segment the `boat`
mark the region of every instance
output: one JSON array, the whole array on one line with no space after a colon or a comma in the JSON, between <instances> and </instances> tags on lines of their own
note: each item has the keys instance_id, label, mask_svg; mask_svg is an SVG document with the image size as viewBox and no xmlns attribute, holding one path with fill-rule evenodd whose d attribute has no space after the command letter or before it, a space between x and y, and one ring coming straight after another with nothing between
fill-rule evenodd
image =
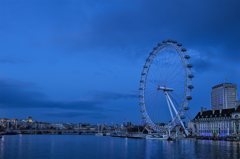
<instances>
[{"instance_id":1,"label":"boat","mask_svg":"<svg viewBox=\"0 0 240 159\"><path fill-rule=\"evenodd\" d=\"M120 137L122 135L119 133L115 133L117 132L113 133L112 132L111 137Z\"/></svg>"},{"instance_id":2,"label":"boat","mask_svg":"<svg viewBox=\"0 0 240 159\"><path fill-rule=\"evenodd\" d=\"M135 133L131 134L127 134L127 138L131 138L140 139L144 139L144 136L143 135L138 133L139 134L133 134Z\"/></svg>"},{"instance_id":3,"label":"boat","mask_svg":"<svg viewBox=\"0 0 240 159\"><path fill-rule=\"evenodd\" d=\"M106 133L106 136L110 136L111 134L110 133Z\"/></svg>"},{"instance_id":4,"label":"boat","mask_svg":"<svg viewBox=\"0 0 240 159\"><path fill-rule=\"evenodd\" d=\"M103 133L96 133L95 136L103 136Z\"/></svg>"},{"instance_id":5,"label":"boat","mask_svg":"<svg viewBox=\"0 0 240 159\"><path fill-rule=\"evenodd\" d=\"M126 134L118 133L114 132L116 133L112 133L111 136L112 137L118 137L127 138L127 135Z\"/></svg>"},{"instance_id":6,"label":"boat","mask_svg":"<svg viewBox=\"0 0 240 159\"><path fill-rule=\"evenodd\" d=\"M104 136L103 132L102 134L102 128L100 133L99 128L99 124L98 126L98 133L95 134L95 136ZM106 135L105 134L105 136L106 136Z\"/></svg>"},{"instance_id":7,"label":"boat","mask_svg":"<svg viewBox=\"0 0 240 159\"><path fill-rule=\"evenodd\" d=\"M13 135L20 134L18 132L14 131L8 131L1 134L4 135Z\"/></svg>"},{"instance_id":8,"label":"boat","mask_svg":"<svg viewBox=\"0 0 240 159\"><path fill-rule=\"evenodd\" d=\"M172 140L172 138L167 135L148 135L147 134L146 139L157 140Z\"/></svg>"}]
</instances>

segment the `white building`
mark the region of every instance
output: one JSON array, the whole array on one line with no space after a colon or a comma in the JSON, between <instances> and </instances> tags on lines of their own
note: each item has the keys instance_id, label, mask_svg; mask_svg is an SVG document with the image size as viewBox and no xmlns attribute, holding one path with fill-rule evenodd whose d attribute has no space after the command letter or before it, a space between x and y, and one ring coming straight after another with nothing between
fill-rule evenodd
<instances>
[{"instance_id":1,"label":"white building","mask_svg":"<svg viewBox=\"0 0 240 159\"><path fill-rule=\"evenodd\" d=\"M240 107L239 102L235 102L235 108L224 109L223 110L221 105L220 110L207 110L203 110L203 107L201 107L201 111L198 113L194 119L189 121L188 125L189 129L191 129L192 134L203 136L215 136L213 135L222 136L226 136L236 134L240 134Z\"/></svg>"},{"instance_id":2,"label":"white building","mask_svg":"<svg viewBox=\"0 0 240 159\"><path fill-rule=\"evenodd\" d=\"M237 94L237 84L227 83L223 83L216 86L212 87L211 98L211 109L220 110L220 105L223 105L223 108L221 109L228 109L235 108L235 102L238 101Z\"/></svg>"}]
</instances>

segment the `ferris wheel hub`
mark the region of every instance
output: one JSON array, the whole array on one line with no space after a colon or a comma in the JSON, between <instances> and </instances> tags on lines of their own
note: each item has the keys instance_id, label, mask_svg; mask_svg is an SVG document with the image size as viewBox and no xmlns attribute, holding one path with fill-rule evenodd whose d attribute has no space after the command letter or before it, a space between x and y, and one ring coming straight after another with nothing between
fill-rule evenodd
<instances>
[{"instance_id":1,"label":"ferris wheel hub","mask_svg":"<svg viewBox=\"0 0 240 159\"><path fill-rule=\"evenodd\" d=\"M163 90L164 92L167 91L173 91L173 89L171 88L162 87L158 86L157 89L158 90Z\"/></svg>"}]
</instances>

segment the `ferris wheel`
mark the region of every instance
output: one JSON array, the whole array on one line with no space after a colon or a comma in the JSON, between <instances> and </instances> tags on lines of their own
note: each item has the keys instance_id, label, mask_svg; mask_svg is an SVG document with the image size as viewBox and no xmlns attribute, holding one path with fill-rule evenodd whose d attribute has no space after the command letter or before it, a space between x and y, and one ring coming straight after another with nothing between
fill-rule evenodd
<instances>
[{"instance_id":1,"label":"ferris wheel","mask_svg":"<svg viewBox=\"0 0 240 159\"><path fill-rule=\"evenodd\" d=\"M186 129L182 120L186 118L186 114L189 109L189 102L192 98L191 94L191 90L194 88L192 84L192 80L194 76L191 71L193 65L189 63L190 56L185 54L187 50L183 48L181 43L177 43L177 41L168 39L168 40L158 44L158 46L153 48L153 51L151 52L146 60L141 76L139 92L140 107L141 109L142 117L145 121L149 129L154 130L158 132L164 132L172 129L177 126L182 126L187 136L189 133Z\"/></svg>"}]
</instances>

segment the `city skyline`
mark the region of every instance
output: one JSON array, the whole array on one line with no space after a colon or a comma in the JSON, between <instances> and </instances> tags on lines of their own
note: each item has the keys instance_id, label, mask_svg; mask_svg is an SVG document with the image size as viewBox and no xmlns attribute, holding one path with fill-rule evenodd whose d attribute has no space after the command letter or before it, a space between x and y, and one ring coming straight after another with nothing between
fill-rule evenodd
<instances>
[{"instance_id":1,"label":"city skyline","mask_svg":"<svg viewBox=\"0 0 240 159\"><path fill-rule=\"evenodd\" d=\"M24 119L28 116L32 116L35 120L43 122L63 122L99 124L104 122L121 124L126 116L126 121L130 121L134 124L139 124L141 117L138 91L142 68L148 55L157 44L168 39L176 40L181 43L191 57L194 77L193 82L194 88L192 94L193 99L190 103L190 113L194 117L201 107L211 109L211 87L225 82L240 85L240 12L240 2L235 0L227 1L176 1L116 1L109 3L105 1L91 1L85 2L71 1L67 3L63 1L50 1L12 2L0 1L0 109L0 117Z\"/></svg>"}]
</instances>

